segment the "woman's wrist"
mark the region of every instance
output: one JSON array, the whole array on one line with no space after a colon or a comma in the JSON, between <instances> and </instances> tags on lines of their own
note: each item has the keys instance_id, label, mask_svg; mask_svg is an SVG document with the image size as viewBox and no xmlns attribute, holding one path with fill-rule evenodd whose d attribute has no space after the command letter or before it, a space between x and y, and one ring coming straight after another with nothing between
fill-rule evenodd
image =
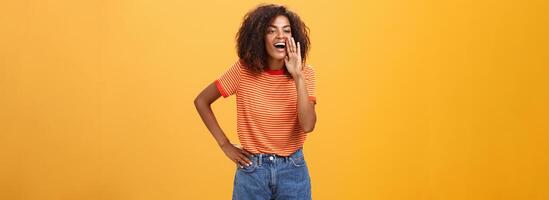
<instances>
[{"instance_id":1,"label":"woman's wrist","mask_svg":"<svg viewBox=\"0 0 549 200\"><path fill-rule=\"evenodd\" d=\"M294 72L292 75L292 76L294 80L303 79L303 74L300 70L299 72Z\"/></svg>"},{"instance_id":2,"label":"woman's wrist","mask_svg":"<svg viewBox=\"0 0 549 200\"><path fill-rule=\"evenodd\" d=\"M218 142L219 147L224 148L224 146L228 145L226 144L231 144L229 140L228 139L224 139L226 140L222 140L221 142Z\"/></svg>"}]
</instances>

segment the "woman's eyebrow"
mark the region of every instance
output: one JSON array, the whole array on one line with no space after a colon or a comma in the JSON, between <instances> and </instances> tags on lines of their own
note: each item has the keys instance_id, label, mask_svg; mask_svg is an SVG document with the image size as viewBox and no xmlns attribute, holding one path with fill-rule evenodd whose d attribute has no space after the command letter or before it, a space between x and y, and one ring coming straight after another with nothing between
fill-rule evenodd
<instances>
[{"instance_id":1,"label":"woman's eyebrow","mask_svg":"<svg viewBox=\"0 0 549 200\"><path fill-rule=\"evenodd\" d=\"M285 25L283 26L281 27L283 28L290 27L290 25ZM277 26L273 25L271 25L268 27L277 28Z\"/></svg>"}]
</instances>

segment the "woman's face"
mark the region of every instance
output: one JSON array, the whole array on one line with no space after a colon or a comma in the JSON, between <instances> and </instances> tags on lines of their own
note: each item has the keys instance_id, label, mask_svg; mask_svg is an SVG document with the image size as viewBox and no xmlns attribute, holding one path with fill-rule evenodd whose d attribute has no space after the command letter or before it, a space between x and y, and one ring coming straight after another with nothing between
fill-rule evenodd
<instances>
[{"instance_id":1,"label":"woman's face","mask_svg":"<svg viewBox=\"0 0 549 200\"><path fill-rule=\"evenodd\" d=\"M288 39L292 37L291 33L291 29L289 21L287 17L282 15L279 15L273 20L271 24L267 29L265 40L265 44L266 50L270 58L274 60L280 60L285 58L286 54L286 47Z\"/></svg>"}]
</instances>

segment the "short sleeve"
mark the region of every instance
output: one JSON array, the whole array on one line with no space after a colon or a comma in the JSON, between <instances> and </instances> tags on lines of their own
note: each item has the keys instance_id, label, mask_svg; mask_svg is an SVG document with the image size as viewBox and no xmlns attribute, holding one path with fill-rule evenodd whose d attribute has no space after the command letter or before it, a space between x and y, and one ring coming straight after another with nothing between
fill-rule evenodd
<instances>
[{"instance_id":1,"label":"short sleeve","mask_svg":"<svg viewBox=\"0 0 549 200\"><path fill-rule=\"evenodd\" d=\"M239 85L242 73L243 67L240 61L241 60L237 61L226 71L215 81L217 88L221 94L224 98L228 97L236 93L237 90Z\"/></svg>"},{"instance_id":2,"label":"short sleeve","mask_svg":"<svg viewBox=\"0 0 549 200\"><path fill-rule=\"evenodd\" d=\"M316 86L315 73L313 68L309 65L304 65L306 66L304 71L306 87L307 89L309 99L315 103L316 105Z\"/></svg>"}]
</instances>

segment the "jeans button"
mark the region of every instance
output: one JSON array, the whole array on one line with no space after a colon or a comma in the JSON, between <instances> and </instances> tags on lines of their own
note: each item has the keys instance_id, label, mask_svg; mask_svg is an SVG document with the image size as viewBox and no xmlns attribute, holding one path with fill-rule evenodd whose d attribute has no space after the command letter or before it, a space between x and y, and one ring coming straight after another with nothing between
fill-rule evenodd
<instances>
[{"instance_id":1,"label":"jeans button","mask_svg":"<svg viewBox=\"0 0 549 200\"><path fill-rule=\"evenodd\" d=\"M274 159L273 156L270 156L269 160L270 159L272 161Z\"/></svg>"}]
</instances>

